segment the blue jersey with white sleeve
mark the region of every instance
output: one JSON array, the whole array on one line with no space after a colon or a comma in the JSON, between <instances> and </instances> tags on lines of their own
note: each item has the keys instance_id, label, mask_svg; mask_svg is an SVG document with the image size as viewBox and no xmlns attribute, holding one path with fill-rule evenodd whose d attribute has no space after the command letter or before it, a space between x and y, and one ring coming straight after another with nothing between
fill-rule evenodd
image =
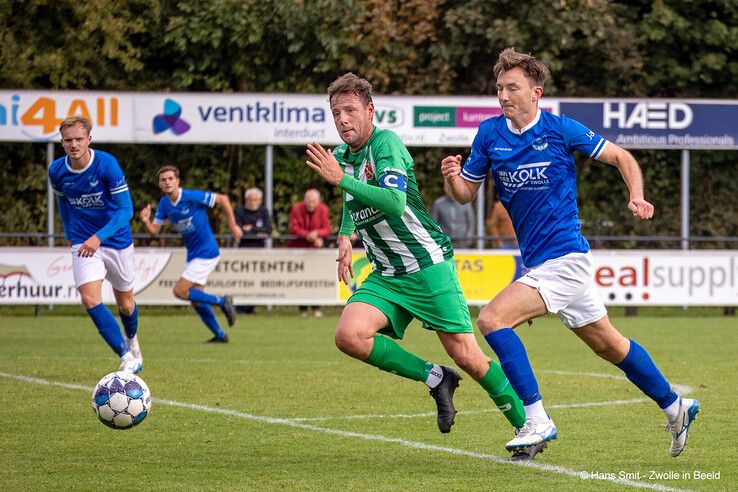
<instances>
[{"instance_id":1,"label":"blue jersey with white sleeve","mask_svg":"<svg viewBox=\"0 0 738 492\"><path fill-rule=\"evenodd\" d=\"M125 249L133 243L130 225L133 209L129 190L123 173L115 157L108 153L90 149L90 160L84 168L78 170L71 167L67 156L55 160L49 167L49 181L53 191L57 194L59 209L64 229L65 238L73 244L81 244L95 234L101 241L101 246L116 249Z\"/></svg>"},{"instance_id":2,"label":"blue jersey with white sleeve","mask_svg":"<svg viewBox=\"0 0 738 492\"><path fill-rule=\"evenodd\" d=\"M608 142L573 119L538 110L535 119L520 131L513 129L510 122L502 115L488 119L481 124L473 142L471 151L460 176L469 181L482 183L491 169L501 201L510 215L519 243L524 265L529 268L570 253L589 251L589 244L582 234L578 215L576 175L573 152L577 151L598 159Z\"/></svg>"},{"instance_id":3,"label":"blue jersey with white sleeve","mask_svg":"<svg viewBox=\"0 0 738 492\"><path fill-rule=\"evenodd\" d=\"M216 193L197 190L180 189L178 199L173 204L166 195L160 201L157 207L153 223L163 226L168 218L172 222L178 231L182 234L187 250L187 262L195 258L206 259L214 258L219 256L219 248L211 228L207 215L207 208L215 205Z\"/></svg>"}]
</instances>

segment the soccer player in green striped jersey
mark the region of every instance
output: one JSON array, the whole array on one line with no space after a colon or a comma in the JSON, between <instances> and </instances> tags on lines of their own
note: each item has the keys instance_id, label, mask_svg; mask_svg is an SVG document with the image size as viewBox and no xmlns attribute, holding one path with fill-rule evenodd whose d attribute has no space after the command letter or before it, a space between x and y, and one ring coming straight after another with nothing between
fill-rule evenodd
<instances>
[{"instance_id":1,"label":"soccer player in green striped jersey","mask_svg":"<svg viewBox=\"0 0 738 492\"><path fill-rule=\"evenodd\" d=\"M317 143L308 144L308 165L327 181L343 190L344 206L338 241L338 278L348 284L353 275L351 235L356 231L364 244L373 270L348 301L340 319L335 336L336 345L343 352L380 369L428 385L437 404L439 431L449 432L456 413L452 399L460 377L454 369L427 361L403 349L394 339L403 339L405 329L414 317L427 329L434 331L455 363L480 384L516 429L525 423L522 405L498 364L483 353L475 339L467 305L456 274L451 243L425 209L414 174L413 161L406 147L394 132L377 129L373 124L372 84L349 72L332 83L328 89L330 106L336 127L344 143L330 152Z\"/></svg>"}]
</instances>

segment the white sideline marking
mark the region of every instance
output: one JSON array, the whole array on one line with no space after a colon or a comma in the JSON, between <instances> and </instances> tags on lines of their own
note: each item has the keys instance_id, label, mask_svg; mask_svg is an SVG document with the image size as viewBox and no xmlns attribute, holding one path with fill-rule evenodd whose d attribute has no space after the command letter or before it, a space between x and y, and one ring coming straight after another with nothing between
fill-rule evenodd
<instances>
[{"instance_id":1,"label":"white sideline marking","mask_svg":"<svg viewBox=\"0 0 738 492\"><path fill-rule=\"evenodd\" d=\"M292 418L291 420L301 422L316 421L339 420L356 420L376 418L419 418L432 417L436 416L436 412L423 412L425 413L403 414L365 414L341 416L335 416ZM646 398L636 398L638 399L617 400L598 402L588 402L564 404L556 404L546 405L546 409L558 409L581 408L629 404L648 402L652 400ZM629 381L625 376L602 373L596 373L550 370L541 370L540 372L561 375L587 376L591 377L613 379L625 381ZM489 407L484 409L459 411L458 414L466 415L487 413L499 411L493 407ZM671 384L672 388L681 395L686 395L694 391L690 386L678 384Z\"/></svg>"},{"instance_id":2,"label":"white sideline marking","mask_svg":"<svg viewBox=\"0 0 738 492\"><path fill-rule=\"evenodd\" d=\"M153 399L155 403L189 409L215 414L225 415L264 423L282 425L339 436L400 445L411 448L432 451L436 451L494 462L499 464L511 466L519 466L561 474L580 479L587 476L588 472L560 466L544 464L533 461L522 461L512 462L507 458L485 453L481 453L398 438L327 428L299 422L289 419L261 416L233 410L165 399ZM39 378L12 374L0 372L0 377L28 383L61 387L71 389L85 390L91 394L93 388L81 385L51 381ZM630 487L670 492L681 492L685 489L677 489L658 484L618 478L604 478L600 480L611 482Z\"/></svg>"}]
</instances>

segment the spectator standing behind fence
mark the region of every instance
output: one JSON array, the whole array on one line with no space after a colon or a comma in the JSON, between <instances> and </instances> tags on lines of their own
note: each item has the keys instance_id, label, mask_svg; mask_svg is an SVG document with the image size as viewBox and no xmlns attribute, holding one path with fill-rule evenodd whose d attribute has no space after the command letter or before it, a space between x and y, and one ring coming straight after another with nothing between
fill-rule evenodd
<instances>
[{"instance_id":1,"label":"spectator standing behind fence","mask_svg":"<svg viewBox=\"0 0 738 492\"><path fill-rule=\"evenodd\" d=\"M235 211L235 216L237 224L242 229L244 234L239 243L239 247L248 248L261 248L265 247L265 239L271 236L272 230L272 226L270 216L268 211L263 205L263 192L258 188L248 188L244 194L244 206L239 206Z\"/></svg>"},{"instance_id":2,"label":"spectator standing behind fence","mask_svg":"<svg viewBox=\"0 0 738 492\"><path fill-rule=\"evenodd\" d=\"M486 222L490 235L493 236L493 246L502 249L518 249L518 243L512 221L509 215L501 201L498 198L494 203L489 217Z\"/></svg>"},{"instance_id":3,"label":"spectator standing behind fence","mask_svg":"<svg viewBox=\"0 0 738 492\"><path fill-rule=\"evenodd\" d=\"M450 195L448 189L448 185L444 182L444 195L435 200L432 207L432 217L441 228L444 233L451 238L454 249L463 248L469 248L471 244L471 238L474 234L474 227L475 219L472 205L469 203L462 204L454 200Z\"/></svg>"},{"instance_id":4,"label":"spectator standing behind fence","mask_svg":"<svg viewBox=\"0 0 738 492\"><path fill-rule=\"evenodd\" d=\"M244 194L244 205L236 208L235 213L235 218L238 225L242 230L244 234L239 242L238 246L242 248L264 248L266 238L270 237L272 233L272 226L269 212L263 205L263 193L261 189L254 187L246 190ZM235 307L237 312L249 314L254 312L254 305L240 305Z\"/></svg>"},{"instance_id":5,"label":"spectator standing behind fence","mask_svg":"<svg viewBox=\"0 0 738 492\"><path fill-rule=\"evenodd\" d=\"M301 248L322 248L325 244L325 238L331 234L331 226L328 208L325 204L321 203L321 195L317 189L311 188L305 192L303 201L297 203L292 206L290 213L290 234L297 237L288 241L288 247ZM322 317L322 311L318 305L312 309L315 317ZM300 306L301 316L307 316L308 310L307 306Z\"/></svg>"}]
</instances>

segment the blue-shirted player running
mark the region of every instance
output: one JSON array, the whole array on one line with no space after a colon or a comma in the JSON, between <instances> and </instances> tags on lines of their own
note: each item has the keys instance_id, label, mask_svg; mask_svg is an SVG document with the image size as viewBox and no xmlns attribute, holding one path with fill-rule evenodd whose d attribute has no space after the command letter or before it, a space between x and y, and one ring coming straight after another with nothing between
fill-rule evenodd
<instances>
[{"instance_id":1,"label":"blue-shirted player running","mask_svg":"<svg viewBox=\"0 0 738 492\"><path fill-rule=\"evenodd\" d=\"M63 225L65 238L71 247L73 276L83 305L107 344L121 357L120 370L136 373L142 370L142 358L137 337L138 311L133 294L135 263L130 221L133 214L133 207L127 183L115 156L90 148L92 123L84 117L75 116L64 119L59 127L62 145L67 156L54 160L49 169L49 181L58 198L58 206ZM102 279L106 279L111 283L127 340L123 336L114 316L102 302Z\"/></svg>"},{"instance_id":2,"label":"blue-shirted player running","mask_svg":"<svg viewBox=\"0 0 738 492\"><path fill-rule=\"evenodd\" d=\"M618 168L630 193L628 207L636 218L649 219L653 216L654 206L644 199L642 175L638 163L630 153L571 119L537 109L549 70L535 58L508 48L502 52L494 68L498 98L504 114L481 123L469 156L462 168L460 155L445 157L440 168L454 198L463 203L472 201L490 169L502 202L511 217L528 273L508 286L481 310L478 319L479 328L499 358L504 371L524 405L527 422L514 439L507 443L507 450L515 451L557 438L557 429L544 409L536 380L523 344L513 329L526 321L550 312L555 314L598 355L623 370L628 379L658 404L667 416L667 429L672 432L671 456L678 456L685 447L689 428L700 409L697 400L682 398L674 392L645 349L637 343L622 336L612 325L594 282L594 269L589 244L581 234L576 199L576 179L573 152L577 151Z\"/></svg>"},{"instance_id":3,"label":"blue-shirted player running","mask_svg":"<svg viewBox=\"0 0 738 492\"><path fill-rule=\"evenodd\" d=\"M225 195L209 192L180 188L179 169L172 165L164 165L157 173L159 187L165 195L159 202L153 221L151 219L151 207L148 203L140 213L140 217L149 233L153 235L158 234L168 218L183 236L187 250L186 269L172 291L177 298L190 301L198 315L214 335L208 342L215 343L227 343L229 338L218 322L215 314L210 306L219 306L226 317L229 326L235 325L236 312L230 296L217 296L203 292L208 276L218 264L220 252L207 216L207 208L213 207L217 203L226 213L230 229L236 242L240 241L243 231L237 224L229 198Z\"/></svg>"}]
</instances>

